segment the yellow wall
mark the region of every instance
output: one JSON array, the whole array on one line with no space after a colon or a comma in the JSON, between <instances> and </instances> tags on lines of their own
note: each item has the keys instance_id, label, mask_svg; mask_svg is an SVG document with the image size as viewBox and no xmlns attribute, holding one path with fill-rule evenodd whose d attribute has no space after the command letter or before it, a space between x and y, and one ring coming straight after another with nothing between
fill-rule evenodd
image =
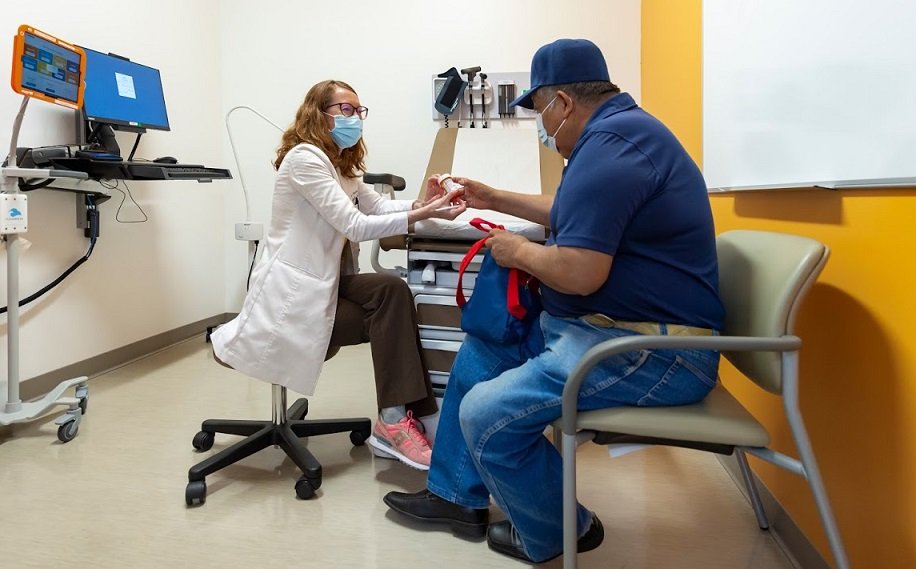
<instances>
[{"instance_id":1,"label":"yellow wall","mask_svg":"<svg viewBox=\"0 0 916 569\"><path fill-rule=\"evenodd\" d=\"M812 289L798 321L797 331L804 341L801 356L801 407L853 567L864 569L916 568L916 364L916 190L880 190L844 191L811 190L758 192L711 196L717 232L740 228L774 230L810 236L826 243L833 252L819 283ZM702 164L701 0L642 0L642 105L672 128L697 161ZM832 559L807 484L796 476L754 459L751 465L827 559ZM775 448L797 456L778 399L755 389L733 389L748 408L772 430ZM737 372L726 365L721 372L725 385L734 386Z\"/></svg>"}]
</instances>

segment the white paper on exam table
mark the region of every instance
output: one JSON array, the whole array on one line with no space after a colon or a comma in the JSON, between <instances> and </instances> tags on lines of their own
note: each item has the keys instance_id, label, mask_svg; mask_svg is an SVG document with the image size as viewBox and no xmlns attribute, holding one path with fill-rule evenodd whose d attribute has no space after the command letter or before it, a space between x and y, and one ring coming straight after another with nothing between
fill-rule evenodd
<instances>
[{"instance_id":1,"label":"white paper on exam table","mask_svg":"<svg viewBox=\"0 0 916 569\"><path fill-rule=\"evenodd\" d=\"M461 129L457 135L451 173L454 175L478 180L494 187L525 194L537 195L541 193L541 184L539 140L530 129ZM532 240L543 241L547 235L544 226L510 215L486 210L469 209L454 220L431 219L417 222L412 233L418 237L478 240L484 233L469 224L470 220L479 217L496 224L504 225L511 232L520 234Z\"/></svg>"},{"instance_id":2,"label":"white paper on exam table","mask_svg":"<svg viewBox=\"0 0 916 569\"><path fill-rule=\"evenodd\" d=\"M546 229L538 224L485 210L469 210L454 220L429 219L417 222L413 226L413 235L418 237L440 239L471 240L480 240L486 233L470 225L470 220L476 217L504 226L508 231L522 235L533 241L544 241L546 237Z\"/></svg>"}]
</instances>

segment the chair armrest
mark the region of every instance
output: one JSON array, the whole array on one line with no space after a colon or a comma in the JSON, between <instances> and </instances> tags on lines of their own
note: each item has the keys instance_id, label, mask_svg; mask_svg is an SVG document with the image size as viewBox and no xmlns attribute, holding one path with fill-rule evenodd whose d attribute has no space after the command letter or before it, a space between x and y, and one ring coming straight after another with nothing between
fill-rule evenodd
<instances>
[{"instance_id":1,"label":"chair armrest","mask_svg":"<svg viewBox=\"0 0 916 569\"><path fill-rule=\"evenodd\" d=\"M385 237L378 240L381 250L387 251L392 250L405 250L408 248L406 235L397 235L395 236Z\"/></svg>"},{"instance_id":2,"label":"chair armrest","mask_svg":"<svg viewBox=\"0 0 916 569\"><path fill-rule=\"evenodd\" d=\"M394 191L403 191L406 187L406 183L403 178L392 174L384 173L365 173L363 176L363 181L368 184L378 184L387 185L393 188Z\"/></svg>"},{"instance_id":3,"label":"chair armrest","mask_svg":"<svg viewBox=\"0 0 916 569\"><path fill-rule=\"evenodd\" d=\"M401 249L406 249L406 236L395 236L374 240L371 256L371 263L375 272L395 275L403 278L407 276L407 269L398 266L392 269L382 267L379 261L380 250ZM377 192L382 195L387 195L390 199L394 199L394 191L403 191L406 187L405 179L389 173L364 173L363 182L367 184L373 184Z\"/></svg>"},{"instance_id":4,"label":"chair armrest","mask_svg":"<svg viewBox=\"0 0 916 569\"><path fill-rule=\"evenodd\" d=\"M793 334L777 337L711 336L660 336L641 335L617 338L600 343L588 350L570 374L564 387L562 406L562 430L564 434L571 434L575 432L577 416L577 403L580 386L591 369L606 358L625 352L647 349L686 349L732 351L773 351L782 352L798 350L801 346L801 339Z\"/></svg>"}]
</instances>

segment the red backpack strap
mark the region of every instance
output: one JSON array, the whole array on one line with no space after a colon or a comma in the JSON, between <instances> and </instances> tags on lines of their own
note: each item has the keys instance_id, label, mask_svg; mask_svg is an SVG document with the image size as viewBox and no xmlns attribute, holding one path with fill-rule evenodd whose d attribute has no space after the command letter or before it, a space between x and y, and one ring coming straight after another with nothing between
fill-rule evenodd
<instances>
[{"instance_id":1,"label":"red backpack strap","mask_svg":"<svg viewBox=\"0 0 916 569\"><path fill-rule=\"evenodd\" d=\"M475 256L485 244L489 237L487 236L474 243L461 261L459 268L456 293L456 300L459 307L463 307L467 302L463 289L462 282L465 271Z\"/></svg>"},{"instance_id":2,"label":"red backpack strap","mask_svg":"<svg viewBox=\"0 0 916 569\"><path fill-rule=\"evenodd\" d=\"M506 296L508 312L515 318L520 320L524 318L528 310L521 305L519 291L519 271L515 268L511 268L508 275L507 296Z\"/></svg>"},{"instance_id":3,"label":"red backpack strap","mask_svg":"<svg viewBox=\"0 0 916 569\"><path fill-rule=\"evenodd\" d=\"M509 269L507 293L507 309L510 314L517 319L522 320L527 315L528 309L521 303L520 294L521 287L526 287L532 290L536 295L539 284L539 281L528 273L516 268Z\"/></svg>"},{"instance_id":4,"label":"red backpack strap","mask_svg":"<svg viewBox=\"0 0 916 569\"><path fill-rule=\"evenodd\" d=\"M459 268L456 295L456 300L459 307L462 307L468 302L464 294L462 285L463 275L473 258L485 244L489 236L487 236L473 244L461 262ZM469 222L472 226L484 232L488 232L492 229L505 229L504 226L490 222L481 218L474 218Z\"/></svg>"},{"instance_id":5,"label":"red backpack strap","mask_svg":"<svg viewBox=\"0 0 916 569\"><path fill-rule=\"evenodd\" d=\"M469 223L474 227L482 231L487 232L493 229L506 229L503 225L496 224L488 221L481 218L473 218Z\"/></svg>"}]
</instances>

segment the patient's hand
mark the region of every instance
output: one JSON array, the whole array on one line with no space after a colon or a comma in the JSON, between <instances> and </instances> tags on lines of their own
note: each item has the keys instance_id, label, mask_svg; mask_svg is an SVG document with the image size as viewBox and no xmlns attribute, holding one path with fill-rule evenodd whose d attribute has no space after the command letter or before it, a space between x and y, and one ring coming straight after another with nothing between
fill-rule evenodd
<instances>
[{"instance_id":1,"label":"patient's hand","mask_svg":"<svg viewBox=\"0 0 916 569\"><path fill-rule=\"evenodd\" d=\"M457 177L452 177L453 180L464 187L464 192L463 197L466 202L468 207L479 209L494 209L494 200L497 190L487 185L472 179Z\"/></svg>"},{"instance_id":2,"label":"patient's hand","mask_svg":"<svg viewBox=\"0 0 916 569\"><path fill-rule=\"evenodd\" d=\"M510 268L519 266L516 256L520 247L529 242L528 238L503 230L495 229L490 231L490 235L485 244L486 248L490 250L492 256L498 265Z\"/></svg>"}]
</instances>

